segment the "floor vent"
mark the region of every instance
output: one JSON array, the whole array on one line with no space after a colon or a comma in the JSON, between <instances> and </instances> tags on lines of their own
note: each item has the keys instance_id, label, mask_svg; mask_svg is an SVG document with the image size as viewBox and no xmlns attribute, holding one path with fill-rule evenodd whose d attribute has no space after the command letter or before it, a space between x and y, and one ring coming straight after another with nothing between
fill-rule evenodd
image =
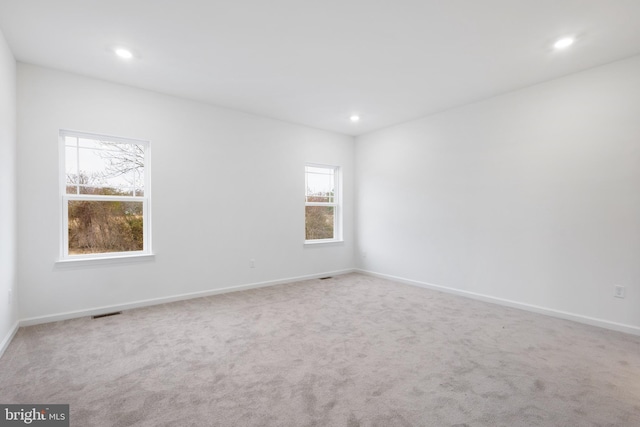
<instances>
[{"instance_id":1,"label":"floor vent","mask_svg":"<svg viewBox=\"0 0 640 427\"><path fill-rule=\"evenodd\" d=\"M112 316L118 315L122 313L121 311L117 311L119 312L114 312L97 315L92 316L92 319L97 319Z\"/></svg>"},{"instance_id":2,"label":"floor vent","mask_svg":"<svg viewBox=\"0 0 640 427\"><path fill-rule=\"evenodd\" d=\"M325 280L330 279L333 277L331 276L326 276L328 277L322 277L318 279L320 280Z\"/></svg>"}]
</instances>

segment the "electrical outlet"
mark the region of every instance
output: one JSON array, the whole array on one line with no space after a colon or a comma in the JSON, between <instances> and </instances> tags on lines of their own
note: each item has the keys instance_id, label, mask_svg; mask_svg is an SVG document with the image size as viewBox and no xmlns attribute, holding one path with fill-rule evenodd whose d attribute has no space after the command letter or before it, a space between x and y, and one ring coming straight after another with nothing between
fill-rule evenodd
<instances>
[{"instance_id":1,"label":"electrical outlet","mask_svg":"<svg viewBox=\"0 0 640 427\"><path fill-rule=\"evenodd\" d=\"M255 259L250 259L250 268L255 268Z\"/></svg>"},{"instance_id":2,"label":"electrical outlet","mask_svg":"<svg viewBox=\"0 0 640 427\"><path fill-rule=\"evenodd\" d=\"M367 253L368 252L364 251L362 253L362 258L366 258L367 257Z\"/></svg>"},{"instance_id":3,"label":"electrical outlet","mask_svg":"<svg viewBox=\"0 0 640 427\"><path fill-rule=\"evenodd\" d=\"M625 298L625 287L623 286L617 285L615 286L614 297L619 298Z\"/></svg>"},{"instance_id":4,"label":"electrical outlet","mask_svg":"<svg viewBox=\"0 0 640 427\"><path fill-rule=\"evenodd\" d=\"M8 304L11 305L12 303L12 289L9 289L8 292Z\"/></svg>"}]
</instances>

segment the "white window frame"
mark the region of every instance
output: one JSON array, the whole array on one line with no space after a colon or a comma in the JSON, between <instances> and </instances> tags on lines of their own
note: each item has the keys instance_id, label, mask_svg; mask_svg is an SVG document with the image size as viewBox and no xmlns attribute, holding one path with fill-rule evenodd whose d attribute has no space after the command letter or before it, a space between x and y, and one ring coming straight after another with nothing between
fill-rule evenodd
<instances>
[{"instance_id":1,"label":"white window frame","mask_svg":"<svg viewBox=\"0 0 640 427\"><path fill-rule=\"evenodd\" d=\"M342 242L343 241L342 226L342 168L339 166L306 162L305 165L305 215L304 244L307 245ZM306 206L330 206L334 208L334 222L333 226L334 233L333 238L321 239L306 239ZM308 188L307 181L307 167L321 168L333 170L334 178L334 193L333 202L307 202L307 192Z\"/></svg>"},{"instance_id":2,"label":"white window frame","mask_svg":"<svg viewBox=\"0 0 640 427\"><path fill-rule=\"evenodd\" d=\"M151 240L151 145L149 141L99 134L67 130L60 130L59 135L59 188L61 208L60 255L58 262L116 260L125 258L148 257L153 256ZM65 137L82 138L126 144L134 144L144 146L145 155L144 160L144 196L117 196L82 194L67 194ZM143 249L139 251L113 252L69 255L68 218L68 203L75 200L105 201L143 202Z\"/></svg>"}]
</instances>

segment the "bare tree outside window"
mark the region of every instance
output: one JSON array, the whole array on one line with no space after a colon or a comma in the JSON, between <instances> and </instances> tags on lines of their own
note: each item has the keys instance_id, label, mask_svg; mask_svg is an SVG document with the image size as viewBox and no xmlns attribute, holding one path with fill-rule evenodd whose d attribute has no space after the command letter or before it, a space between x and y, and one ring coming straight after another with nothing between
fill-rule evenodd
<instances>
[{"instance_id":1,"label":"bare tree outside window","mask_svg":"<svg viewBox=\"0 0 640 427\"><path fill-rule=\"evenodd\" d=\"M144 182L140 179L144 177L144 169L145 155L143 146L135 144L122 144L106 142L101 142L101 144L109 149L100 153L100 156L105 160L106 168L102 173L104 178L124 177L134 190L134 195L142 195L144 192Z\"/></svg>"}]
</instances>

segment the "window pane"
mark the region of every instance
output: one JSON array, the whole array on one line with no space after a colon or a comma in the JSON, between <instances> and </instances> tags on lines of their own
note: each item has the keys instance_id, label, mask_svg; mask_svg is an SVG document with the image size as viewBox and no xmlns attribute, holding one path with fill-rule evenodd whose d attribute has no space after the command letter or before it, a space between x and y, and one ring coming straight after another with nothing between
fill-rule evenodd
<instances>
[{"instance_id":1,"label":"window pane","mask_svg":"<svg viewBox=\"0 0 640 427\"><path fill-rule=\"evenodd\" d=\"M122 187L118 188L114 187L103 187L96 185L79 185L79 194L102 195L125 196L133 196L133 188ZM81 180L83 177L81 175Z\"/></svg>"},{"instance_id":2,"label":"window pane","mask_svg":"<svg viewBox=\"0 0 640 427\"><path fill-rule=\"evenodd\" d=\"M306 166L306 197L307 202L334 202L335 188L335 174L333 168L323 168Z\"/></svg>"},{"instance_id":3,"label":"window pane","mask_svg":"<svg viewBox=\"0 0 640 427\"><path fill-rule=\"evenodd\" d=\"M118 195L144 196L144 160L145 154L143 145L119 143L83 138L78 139L79 149L75 144L75 137L74 144L65 146L65 170L68 194L78 193L83 194ZM80 189L74 188L74 183Z\"/></svg>"},{"instance_id":4,"label":"window pane","mask_svg":"<svg viewBox=\"0 0 640 427\"><path fill-rule=\"evenodd\" d=\"M96 149L101 148L101 145L100 141L93 139L82 138L78 138L78 143L80 147L85 148Z\"/></svg>"},{"instance_id":5,"label":"window pane","mask_svg":"<svg viewBox=\"0 0 640 427\"><path fill-rule=\"evenodd\" d=\"M78 175L77 164L77 149L74 145L73 147L65 146L65 172L67 187L67 193L74 194L77 192L74 184L77 184Z\"/></svg>"},{"instance_id":6,"label":"window pane","mask_svg":"<svg viewBox=\"0 0 640 427\"><path fill-rule=\"evenodd\" d=\"M332 175L333 173L333 168L321 167L310 166L306 166L306 171L309 173L324 174L328 174Z\"/></svg>"},{"instance_id":7,"label":"window pane","mask_svg":"<svg viewBox=\"0 0 640 427\"><path fill-rule=\"evenodd\" d=\"M143 202L97 201L76 201L68 201L68 227L69 255L115 252L143 251Z\"/></svg>"},{"instance_id":8,"label":"window pane","mask_svg":"<svg viewBox=\"0 0 640 427\"><path fill-rule=\"evenodd\" d=\"M139 197L144 195L145 182L144 167L137 167L134 171L134 188L135 194L133 195Z\"/></svg>"},{"instance_id":9,"label":"window pane","mask_svg":"<svg viewBox=\"0 0 640 427\"><path fill-rule=\"evenodd\" d=\"M131 189L134 185L133 172L128 166L121 164L122 159L119 158L119 153L107 150L98 150L79 148L79 165L80 171L79 175L80 183L89 186L93 190L81 191L84 194L105 194L132 195ZM108 188L107 192L102 192L93 188Z\"/></svg>"},{"instance_id":10,"label":"window pane","mask_svg":"<svg viewBox=\"0 0 640 427\"><path fill-rule=\"evenodd\" d=\"M305 206L305 218L306 240L327 239L334 239L334 218L335 208L331 206Z\"/></svg>"}]
</instances>

